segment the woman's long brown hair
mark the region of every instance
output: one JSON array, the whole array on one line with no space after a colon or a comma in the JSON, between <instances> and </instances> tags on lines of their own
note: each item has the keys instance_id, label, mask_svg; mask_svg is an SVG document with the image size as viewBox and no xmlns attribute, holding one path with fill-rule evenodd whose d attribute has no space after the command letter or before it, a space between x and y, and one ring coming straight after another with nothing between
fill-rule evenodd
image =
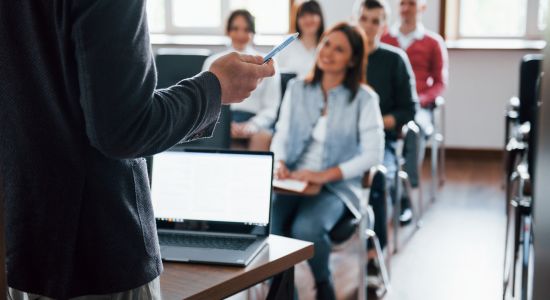
<instances>
[{"instance_id":1,"label":"woman's long brown hair","mask_svg":"<svg viewBox=\"0 0 550 300\"><path fill-rule=\"evenodd\" d=\"M334 32L342 32L347 38L352 48L351 65L346 71L345 77L343 83L344 86L351 91L350 102L354 99L361 84L366 84L366 69L368 50L367 38L363 30L356 26L353 26L345 22L343 22L335 25L325 32L321 40L326 36ZM318 66L316 62L312 71L306 79L305 78L306 83L313 85L321 82L323 74L323 71ZM322 42L321 43L319 47L322 47Z\"/></svg>"}]
</instances>

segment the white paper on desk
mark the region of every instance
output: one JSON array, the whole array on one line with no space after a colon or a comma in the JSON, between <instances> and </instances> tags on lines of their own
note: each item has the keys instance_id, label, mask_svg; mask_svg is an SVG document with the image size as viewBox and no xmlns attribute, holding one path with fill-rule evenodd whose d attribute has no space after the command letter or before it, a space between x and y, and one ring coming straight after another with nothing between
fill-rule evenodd
<instances>
[{"instance_id":1,"label":"white paper on desk","mask_svg":"<svg viewBox=\"0 0 550 300\"><path fill-rule=\"evenodd\" d=\"M282 180L274 179L273 182L273 186L277 188L292 191L299 192L303 192L307 186L307 182L290 179L286 179Z\"/></svg>"}]
</instances>

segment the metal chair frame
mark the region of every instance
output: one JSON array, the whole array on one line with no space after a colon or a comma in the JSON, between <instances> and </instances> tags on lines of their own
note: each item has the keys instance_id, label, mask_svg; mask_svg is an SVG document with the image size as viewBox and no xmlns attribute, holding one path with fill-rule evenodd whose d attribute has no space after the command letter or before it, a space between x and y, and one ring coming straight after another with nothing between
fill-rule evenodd
<instances>
[{"instance_id":1,"label":"metal chair frame","mask_svg":"<svg viewBox=\"0 0 550 300\"><path fill-rule=\"evenodd\" d=\"M444 137L445 133L445 101L443 97L439 96L435 102L435 106L433 110L433 117L432 122L434 126L434 131L431 136L431 181L430 198L433 203L436 199L439 188L445 183L445 141Z\"/></svg>"},{"instance_id":2,"label":"metal chair frame","mask_svg":"<svg viewBox=\"0 0 550 300\"><path fill-rule=\"evenodd\" d=\"M364 175L360 200L359 210L358 214L352 214L354 218L350 221L357 228L345 239L334 243L332 247L337 247L345 243L358 231L359 237L359 252L358 261L360 268L359 276L358 299L363 300L367 299L366 289L366 285L367 249L366 247L368 240L371 240L375 248L376 256L380 269L384 286L386 292L390 290L390 281L389 270L386 264L385 258L378 238L374 230L374 213L372 209L369 205L370 189L373 180L377 173L382 173L385 177L386 170L384 166L380 165L373 167Z\"/></svg>"},{"instance_id":3,"label":"metal chair frame","mask_svg":"<svg viewBox=\"0 0 550 300\"><path fill-rule=\"evenodd\" d=\"M394 209L392 214L393 236L393 252L397 253L400 247L399 244L399 234L400 222L399 218L401 213L401 198L404 192L406 194L411 202L411 208L413 211L413 219L412 221L415 227L413 233L421 227L421 216L424 212L423 205L423 196L421 180L418 180L418 196L415 202L413 195L413 188L409 179L409 176L404 169L405 158L403 156L403 148L405 147L404 142L397 149L396 154L398 162L398 171L395 180ZM413 121L411 121L402 127L402 137L406 138L408 134L413 134L415 142L414 150L416 154L417 164L416 171L419 177L421 173L420 150L420 139L422 138L419 126ZM416 201L418 205L414 205Z\"/></svg>"},{"instance_id":4,"label":"metal chair frame","mask_svg":"<svg viewBox=\"0 0 550 300\"><path fill-rule=\"evenodd\" d=\"M530 270L533 258L532 253L532 211L531 180L528 170L527 151L528 145L527 138L529 135L529 125L528 122L515 129L511 139L507 146L507 150L516 152L510 155L516 158L514 167L506 186L507 208L507 219L505 244L503 282L503 299L507 299L510 295L514 299L518 299L525 300L529 299L529 283L531 279L531 275Z\"/></svg>"}]
</instances>

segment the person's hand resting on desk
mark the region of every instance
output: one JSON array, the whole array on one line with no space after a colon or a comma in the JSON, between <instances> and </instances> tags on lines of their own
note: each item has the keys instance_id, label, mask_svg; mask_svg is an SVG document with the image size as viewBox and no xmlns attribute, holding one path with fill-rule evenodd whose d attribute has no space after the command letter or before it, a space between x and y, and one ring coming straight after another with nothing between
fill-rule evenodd
<instances>
[{"instance_id":1,"label":"person's hand resting on desk","mask_svg":"<svg viewBox=\"0 0 550 300\"><path fill-rule=\"evenodd\" d=\"M305 169L290 172L283 161L278 161L275 171L275 175L277 179L292 179L306 182L321 185L325 184L329 182L341 180L344 177L339 167L335 167L322 171L313 171Z\"/></svg>"},{"instance_id":2,"label":"person's hand resting on desk","mask_svg":"<svg viewBox=\"0 0 550 300\"><path fill-rule=\"evenodd\" d=\"M255 89L262 78L272 76L276 73L272 61L263 64L263 58L260 56L245 55L234 52L223 56L213 62L209 69L219 80L221 88L221 92L222 104L226 104L238 103L250 96L251 92Z\"/></svg>"},{"instance_id":3,"label":"person's hand resting on desk","mask_svg":"<svg viewBox=\"0 0 550 300\"><path fill-rule=\"evenodd\" d=\"M234 138L250 138L251 136L259 131L259 127L255 124L252 122L232 122L231 125L231 136Z\"/></svg>"}]
</instances>

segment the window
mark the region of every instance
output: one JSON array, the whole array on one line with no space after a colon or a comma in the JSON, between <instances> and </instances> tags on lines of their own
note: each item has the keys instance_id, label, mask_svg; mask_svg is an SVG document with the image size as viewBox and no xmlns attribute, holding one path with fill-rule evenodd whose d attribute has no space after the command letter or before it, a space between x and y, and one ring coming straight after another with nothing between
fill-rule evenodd
<instances>
[{"instance_id":1,"label":"window","mask_svg":"<svg viewBox=\"0 0 550 300\"><path fill-rule=\"evenodd\" d=\"M542 32L546 26L546 20L548 5L547 0L446 0L446 19L445 24L446 32L446 36L451 39L472 38L537 39L542 38Z\"/></svg>"},{"instance_id":2,"label":"window","mask_svg":"<svg viewBox=\"0 0 550 300\"><path fill-rule=\"evenodd\" d=\"M154 33L177 34L208 35L223 35L225 32L225 26L226 20L231 11L238 9L248 9L256 18L256 30L257 34L272 35L285 34L289 32L289 15L291 4L291 0L202 0L198 1L186 0L149 0L147 4L147 8L150 32Z\"/></svg>"}]
</instances>

